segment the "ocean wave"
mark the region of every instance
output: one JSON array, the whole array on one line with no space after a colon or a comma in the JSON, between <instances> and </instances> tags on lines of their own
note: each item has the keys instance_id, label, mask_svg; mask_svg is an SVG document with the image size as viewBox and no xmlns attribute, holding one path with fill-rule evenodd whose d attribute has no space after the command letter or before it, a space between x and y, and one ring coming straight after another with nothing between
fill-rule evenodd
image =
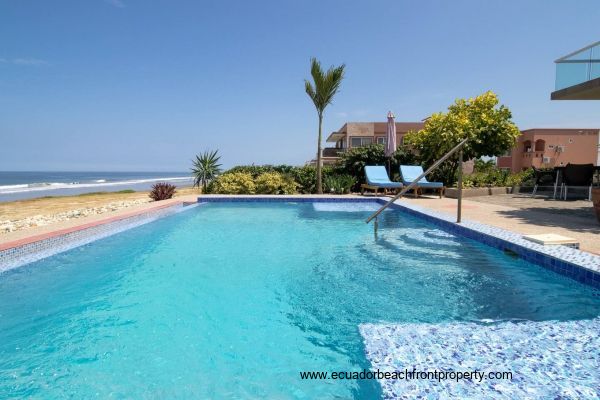
<instances>
[{"instance_id":1,"label":"ocean wave","mask_svg":"<svg viewBox=\"0 0 600 400\"><path fill-rule=\"evenodd\" d=\"M164 181L174 182L191 181L192 177L161 177L157 178L154 178L108 182L104 179L100 179L89 183L69 182L71 183L49 182L45 182L24 184L4 185L0 185L0 194L6 194L26 192L61 189L90 188L98 187L98 188L114 186L131 185Z\"/></svg>"},{"instance_id":2,"label":"ocean wave","mask_svg":"<svg viewBox=\"0 0 600 400\"><path fill-rule=\"evenodd\" d=\"M47 182L42 182L40 183L19 184L9 185L0 185L0 191L16 189L40 188L44 188L52 186L55 186L66 185L66 183L52 182L53 183Z\"/></svg>"}]
</instances>

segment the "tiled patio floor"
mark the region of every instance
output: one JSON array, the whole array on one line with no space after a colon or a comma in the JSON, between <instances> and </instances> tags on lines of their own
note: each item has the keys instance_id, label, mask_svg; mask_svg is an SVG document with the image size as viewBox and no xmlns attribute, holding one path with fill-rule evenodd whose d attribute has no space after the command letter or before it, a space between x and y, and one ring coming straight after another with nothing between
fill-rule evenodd
<instances>
[{"instance_id":1,"label":"tiled patio floor","mask_svg":"<svg viewBox=\"0 0 600 400\"><path fill-rule=\"evenodd\" d=\"M539 210L542 212L549 212L555 215L563 215L571 217L578 217L586 219L586 220L595 216L592 203L586 200L555 200L551 197L541 196L537 196L533 197L525 194L507 194L505 195L485 196L470 198L469 200L485 203L510 206L518 209Z\"/></svg>"}]
</instances>

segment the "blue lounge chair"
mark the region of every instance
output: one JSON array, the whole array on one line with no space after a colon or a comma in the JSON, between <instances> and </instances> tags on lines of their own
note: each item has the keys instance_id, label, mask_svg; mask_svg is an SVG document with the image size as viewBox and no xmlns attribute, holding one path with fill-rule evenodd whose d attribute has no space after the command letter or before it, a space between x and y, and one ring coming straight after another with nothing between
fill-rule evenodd
<instances>
[{"instance_id":1,"label":"blue lounge chair","mask_svg":"<svg viewBox=\"0 0 600 400\"><path fill-rule=\"evenodd\" d=\"M404 185L409 185L424 172L422 167L417 165L418 166L400 165L400 172ZM414 190L415 196L418 197L423 188L427 188L439 190L439 194L440 198L443 197L445 189L443 182L428 182L425 176L418 181L417 185Z\"/></svg>"},{"instance_id":2,"label":"blue lounge chair","mask_svg":"<svg viewBox=\"0 0 600 400\"><path fill-rule=\"evenodd\" d=\"M392 189L397 191L404 187L402 183L390 181L386 170L384 166L365 166L365 171L366 179L367 183L361 185L361 194L364 194L365 189L375 190L376 194L380 188L385 190Z\"/></svg>"}]
</instances>

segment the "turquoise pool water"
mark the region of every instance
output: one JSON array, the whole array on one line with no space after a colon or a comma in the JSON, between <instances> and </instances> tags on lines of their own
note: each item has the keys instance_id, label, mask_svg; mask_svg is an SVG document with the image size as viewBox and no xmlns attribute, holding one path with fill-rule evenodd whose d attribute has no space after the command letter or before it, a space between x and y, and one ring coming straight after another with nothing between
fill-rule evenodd
<instances>
[{"instance_id":1,"label":"turquoise pool water","mask_svg":"<svg viewBox=\"0 0 600 400\"><path fill-rule=\"evenodd\" d=\"M360 323L470 321L488 319L566 320L592 318L600 315L599 293L578 283L475 242L450 235L418 219L393 211L383 213L378 240L374 239L372 227L362 222L373 205L306 203L211 203L186 211L0 275L0 398L254 398L303 399L326 398L377 398L381 392L376 381L302 381L299 371L358 371L369 367L358 327Z\"/></svg>"}]
</instances>

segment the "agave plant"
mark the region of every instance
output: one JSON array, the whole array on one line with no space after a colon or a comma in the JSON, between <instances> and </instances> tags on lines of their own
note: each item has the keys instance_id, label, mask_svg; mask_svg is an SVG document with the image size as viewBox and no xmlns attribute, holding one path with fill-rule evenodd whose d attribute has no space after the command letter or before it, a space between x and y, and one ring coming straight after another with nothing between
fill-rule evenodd
<instances>
[{"instance_id":1,"label":"agave plant","mask_svg":"<svg viewBox=\"0 0 600 400\"><path fill-rule=\"evenodd\" d=\"M218 150L213 151L207 151L200 155L196 155L196 157L193 161L192 173L194 177L194 187L198 187L202 186L202 192L206 193L208 184L219 174L221 164L218 163L220 158L218 155Z\"/></svg>"},{"instance_id":2,"label":"agave plant","mask_svg":"<svg viewBox=\"0 0 600 400\"><path fill-rule=\"evenodd\" d=\"M153 185L151 190L149 194L149 197L156 201L164 200L172 198L176 191L176 186L165 182L160 182Z\"/></svg>"}]
</instances>

